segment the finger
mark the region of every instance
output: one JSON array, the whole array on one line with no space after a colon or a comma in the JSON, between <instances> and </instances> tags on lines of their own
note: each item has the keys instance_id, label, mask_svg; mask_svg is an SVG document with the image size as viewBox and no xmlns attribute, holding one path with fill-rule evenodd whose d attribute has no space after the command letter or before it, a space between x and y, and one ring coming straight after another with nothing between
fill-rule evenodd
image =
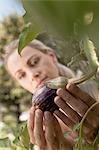
<instances>
[{"instance_id":1,"label":"finger","mask_svg":"<svg viewBox=\"0 0 99 150\"><path fill-rule=\"evenodd\" d=\"M36 145L34 145L33 148L33 150L42 150Z\"/></svg>"},{"instance_id":2,"label":"finger","mask_svg":"<svg viewBox=\"0 0 99 150\"><path fill-rule=\"evenodd\" d=\"M57 90L57 95L63 99L70 107L73 107L71 108L75 110L73 111L75 111L81 116L83 116L87 110L88 108L88 106L80 99L78 99L73 96L66 90L60 88L60 89Z\"/></svg>"},{"instance_id":3,"label":"finger","mask_svg":"<svg viewBox=\"0 0 99 150\"><path fill-rule=\"evenodd\" d=\"M89 131L93 131L93 129L94 129L92 125L88 123L89 122L85 119L83 126L83 131L84 135L88 136L88 134L91 132ZM72 139L76 137L76 134L74 132L73 133L71 129L69 136L68 134L68 138L67 136L66 138L69 142L70 140L72 145L74 140ZM66 119L67 120L63 121L66 125L72 129L73 129L74 125L74 123L71 123L69 119L70 118L66 118ZM63 116L63 114L60 114L62 113L58 110L57 110L54 112L56 116L57 116L62 120L67 116ZM90 138L90 137L89 135L88 139ZM91 137L91 138L92 138L93 137Z\"/></svg>"},{"instance_id":4,"label":"finger","mask_svg":"<svg viewBox=\"0 0 99 150\"><path fill-rule=\"evenodd\" d=\"M34 120L35 112L35 108L36 107L32 106L29 113L29 116L27 124L28 126L28 130L30 138L30 141L33 145L34 143L34 131L33 133L34 127Z\"/></svg>"},{"instance_id":5,"label":"finger","mask_svg":"<svg viewBox=\"0 0 99 150\"><path fill-rule=\"evenodd\" d=\"M62 143L60 145L60 149L64 148L62 147L67 148L72 148L72 147L74 143L73 142L73 138L71 141L70 137L66 139L64 137L59 123L55 116L54 117L54 128L56 136L58 139L59 143ZM67 141L67 139L68 139L68 140Z\"/></svg>"},{"instance_id":6,"label":"finger","mask_svg":"<svg viewBox=\"0 0 99 150\"><path fill-rule=\"evenodd\" d=\"M69 127L69 128L65 130L65 128L63 132L65 131L65 132L69 131L69 132L72 131L73 127L74 127L75 123L74 122L70 122L72 121L66 116L64 116L64 114L59 110L55 110L54 113L58 120L59 117L62 121L63 121L65 125ZM86 118L83 125L83 131L86 135L89 131L93 130L93 126L87 122ZM72 137L75 137L77 135L75 134L74 133ZM70 135L72 135L72 132L71 133ZM71 129L71 130L70 130L70 129Z\"/></svg>"},{"instance_id":7,"label":"finger","mask_svg":"<svg viewBox=\"0 0 99 150\"><path fill-rule=\"evenodd\" d=\"M69 84L68 83L67 88L75 97L78 97L84 101L89 107L95 103L96 101L96 100L92 98L89 94L82 90L77 86L74 84ZM98 97L99 95L99 93L94 84L94 86L93 86L92 82L90 86L89 84L90 87L87 86L87 87L91 92L90 91L90 95L93 91L94 92L96 96L93 97ZM93 116L95 116L99 117L99 104L96 105L96 106L91 109L91 111L93 114ZM85 86L84 88L86 88ZM91 90L90 89L91 87Z\"/></svg>"},{"instance_id":8,"label":"finger","mask_svg":"<svg viewBox=\"0 0 99 150\"><path fill-rule=\"evenodd\" d=\"M38 108L35 112L35 116L34 129L34 133L35 143L39 148L43 150L44 149L46 144L45 145L45 140L43 128L43 112L39 109Z\"/></svg>"},{"instance_id":9,"label":"finger","mask_svg":"<svg viewBox=\"0 0 99 150\"><path fill-rule=\"evenodd\" d=\"M74 122L69 118L62 112L60 110L56 110L55 109L54 114L63 121L65 125L72 129L74 125Z\"/></svg>"},{"instance_id":10,"label":"finger","mask_svg":"<svg viewBox=\"0 0 99 150\"><path fill-rule=\"evenodd\" d=\"M92 98L89 94L84 91L82 91L79 87L74 84L68 84L66 88L67 88L69 92L71 92L74 96L79 98L85 102L89 107L95 103L96 101L96 100ZM98 116L99 118L99 104L96 105L96 106L91 109L93 110L91 110L93 114Z\"/></svg>"},{"instance_id":11,"label":"finger","mask_svg":"<svg viewBox=\"0 0 99 150\"><path fill-rule=\"evenodd\" d=\"M88 133L91 129L96 128L98 126L99 120L94 114L90 112L90 113L89 112L86 118L84 123L84 133ZM70 124L68 124L68 122L66 122L67 120L66 116L65 117L62 117L58 111L59 114L58 115L59 115L59 117L62 119L63 122L65 122L65 124L67 124L70 127ZM62 109L64 109L64 106L61 105L64 105L64 104L62 104L62 101L60 102L56 99L56 101L60 104L59 107L61 107ZM72 120L71 116L70 115L72 114L72 117L73 117L73 114L71 113L72 111L70 110L71 112L68 111L68 118ZM81 120L81 117L80 116L78 122ZM67 114L67 110L65 112ZM93 120L92 119L93 118ZM57 97L56 97L57 98ZM62 107L61 106L62 106ZM75 115L74 116L75 116ZM66 119L65 119L66 118ZM65 121L64 121L65 120ZM76 120L77 121L77 120Z\"/></svg>"},{"instance_id":12,"label":"finger","mask_svg":"<svg viewBox=\"0 0 99 150\"><path fill-rule=\"evenodd\" d=\"M74 84L67 84L67 86L66 87L69 92L73 94L71 95L73 95L78 98L82 99L88 106L90 106L96 102L91 96L84 91L82 91L79 87Z\"/></svg>"},{"instance_id":13,"label":"finger","mask_svg":"<svg viewBox=\"0 0 99 150\"><path fill-rule=\"evenodd\" d=\"M86 118L83 125L83 133L84 133L84 135L86 135L88 137L88 140L90 138L91 135L89 136L89 138L88 135L90 132L93 131L94 128L93 128L93 126L86 121ZM75 132L72 132L72 130L68 130L70 133L66 138L71 144L73 144L74 140L77 135ZM58 116L59 118L61 118L61 113L59 112L59 110L57 110L54 112L56 114L56 116ZM70 124L67 123L69 128L70 127L71 129L73 129L74 125L73 123L72 126ZM59 114L57 115L57 114ZM64 119L64 117L63 118ZM65 122L65 121L64 122ZM91 137L92 138L92 137Z\"/></svg>"},{"instance_id":14,"label":"finger","mask_svg":"<svg viewBox=\"0 0 99 150\"><path fill-rule=\"evenodd\" d=\"M58 147L59 143L55 134L54 125L54 120L53 116L50 112L46 111L44 114L45 122L45 136L48 147L52 147L50 148L53 149L57 150L59 147L59 145Z\"/></svg>"},{"instance_id":15,"label":"finger","mask_svg":"<svg viewBox=\"0 0 99 150\"><path fill-rule=\"evenodd\" d=\"M56 96L54 100L54 101L58 106L58 107L62 109L66 114L74 123L78 123L81 119L81 118L69 105L58 96Z\"/></svg>"},{"instance_id":16,"label":"finger","mask_svg":"<svg viewBox=\"0 0 99 150\"><path fill-rule=\"evenodd\" d=\"M61 128L58 121L55 116L53 116L54 118L54 128L56 136L60 139L59 140L62 138L64 138L63 135Z\"/></svg>"}]
</instances>

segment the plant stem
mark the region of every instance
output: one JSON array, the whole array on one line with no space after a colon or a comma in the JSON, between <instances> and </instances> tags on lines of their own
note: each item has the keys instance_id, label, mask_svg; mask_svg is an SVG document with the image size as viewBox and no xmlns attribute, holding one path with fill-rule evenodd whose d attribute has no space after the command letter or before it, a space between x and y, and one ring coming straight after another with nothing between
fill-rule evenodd
<instances>
[{"instance_id":1,"label":"plant stem","mask_svg":"<svg viewBox=\"0 0 99 150\"><path fill-rule=\"evenodd\" d=\"M96 102L87 110L82 119L80 123L80 127L79 136L81 139L82 135L83 131L82 133L83 127L83 123L87 115L93 107L95 107L98 103L99 105L99 101L97 102Z\"/></svg>"}]
</instances>

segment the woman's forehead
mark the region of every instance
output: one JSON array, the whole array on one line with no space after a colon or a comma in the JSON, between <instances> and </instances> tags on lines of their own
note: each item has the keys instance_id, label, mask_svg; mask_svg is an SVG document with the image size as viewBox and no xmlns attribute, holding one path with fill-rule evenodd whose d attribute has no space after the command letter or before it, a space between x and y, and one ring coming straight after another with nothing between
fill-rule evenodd
<instances>
[{"instance_id":1,"label":"woman's forehead","mask_svg":"<svg viewBox=\"0 0 99 150\"><path fill-rule=\"evenodd\" d=\"M7 67L9 71L13 74L14 74L14 72L22 66L22 60L20 56L17 51L14 51L9 57L7 61Z\"/></svg>"},{"instance_id":2,"label":"woman's forehead","mask_svg":"<svg viewBox=\"0 0 99 150\"><path fill-rule=\"evenodd\" d=\"M21 53L21 57L26 57L30 56L34 54L37 54L42 53L40 51L36 49L29 46L28 46L24 48Z\"/></svg>"},{"instance_id":3,"label":"woman's forehead","mask_svg":"<svg viewBox=\"0 0 99 150\"><path fill-rule=\"evenodd\" d=\"M43 53L38 50L34 48L28 46L26 47L22 50L21 55L17 52L19 51L17 50L11 55L10 59L12 59L15 63L15 61L18 62L18 60L21 61L27 61L27 59L28 59L32 56L34 55L35 56Z\"/></svg>"},{"instance_id":4,"label":"woman's forehead","mask_svg":"<svg viewBox=\"0 0 99 150\"><path fill-rule=\"evenodd\" d=\"M10 65L14 70L14 65L15 67L15 68L19 68L23 65L25 65L27 61L30 57L34 55L34 56L42 52L40 52L40 51L30 47L25 47L27 48L24 48L20 56L18 53L18 50L15 50L9 57L7 63L8 61L7 66L8 64L8 68L10 68Z\"/></svg>"},{"instance_id":5,"label":"woman's forehead","mask_svg":"<svg viewBox=\"0 0 99 150\"><path fill-rule=\"evenodd\" d=\"M32 57L33 58L38 57L36 56L41 56L41 54L43 58L44 53L34 48L28 46L26 47L22 50L21 56L20 54L19 54L17 49L10 55L7 61L7 65L9 69L12 67L14 71L15 69L13 68L18 68L18 69L23 67L23 66L27 65L28 60Z\"/></svg>"}]
</instances>

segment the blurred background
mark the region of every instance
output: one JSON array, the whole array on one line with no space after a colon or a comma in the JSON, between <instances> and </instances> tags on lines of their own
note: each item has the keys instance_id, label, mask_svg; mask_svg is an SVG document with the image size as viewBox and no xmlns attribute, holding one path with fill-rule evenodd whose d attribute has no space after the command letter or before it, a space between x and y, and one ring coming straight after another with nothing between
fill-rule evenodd
<instances>
[{"instance_id":1,"label":"blurred background","mask_svg":"<svg viewBox=\"0 0 99 150\"><path fill-rule=\"evenodd\" d=\"M1 149L0 150L6 149L8 150L9 149L13 150L18 148L18 145L17 147L13 147L10 142L11 140L12 142L15 138L15 134L16 135L18 131L17 132L18 125L22 123L27 120L28 115L28 111L31 105L31 94L26 91L20 87L17 82L13 80L6 70L4 64L3 60L4 48L5 45L8 44L15 39L17 39L23 28L25 24L25 22L23 16L25 14L25 10L19 0L3 0L5 1L0 1L0 139L5 139L5 141L0 140L0 145ZM7 138L8 136L9 138L9 139Z\"/></svg>"},{"instance_id":2,"label":"blurred background","mask_svg":"<svg viewBox=\"0 0 99 150\"><path fill-rule=\"evenodd\" d=\"M76 1L42 0L21 0L23 1L17 0L4 0L0 2L0 139L3 138L9 137L12 141L14 139L16 134L18 125L25 122L27 120L29 108L31 107L31 94L19 86L10 76L5 69L3 60L4 48L5 45L18 38L24 27L30 21L33 25L33 30L37 32L37 36L36 38L42 41L47 45L55 49L58 57L59 61L68 66L75 71L76 74L80 75L83 73L88 71L86 57L83 55L79 55L81 51L79 44L79 41L83 33L86 32L90 38L94 43L96 47L96 53L99 58L99 41L98 43L99 35L99 1ZM92 15L93 22L86 25L84 23L84 15L87 13L93 14ZM2 148L0 150L6 149L8 150L8 148L12 150L17 149L16 146L12 148L7 138L6 141L5 148L3 144L1 139L0 144ZM75 56L76 59L73 63L71 60L71 58ZM99 77L98 74L95 78L96 81L99 81ZM23 149L29 149L25 148ZM90 22L90 17L89 20ZM98 88L98 83L97 86Z\"/></svg>"}]
</instances>

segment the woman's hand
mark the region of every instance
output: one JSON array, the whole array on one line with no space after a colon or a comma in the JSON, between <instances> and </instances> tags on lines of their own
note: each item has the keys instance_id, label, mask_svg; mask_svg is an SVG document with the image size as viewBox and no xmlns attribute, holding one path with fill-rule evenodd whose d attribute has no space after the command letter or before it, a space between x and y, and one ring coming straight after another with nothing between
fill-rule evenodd
<instances>
[{"instance_id":1,"label":"woman's hand","mask_svg":"<svg viewBox=\"0 0 99 150\"><path fill-rule=\"evenodd\" d=\"M80 122L85 113L91 105L93 105L96 101L89 95L83 91L78 87L74 84L68 84L65 90L63 89L58 89L57 92L57 96L54 101L61 109L55 111L54 113L68 126L72 128L74 125ZM99 129L99 105L97 105L88 113L84 122L84 132L86 137L88 141L89 142L93 141L97 133L97 129Z\"/></svg>"},{"instance_id":2,"label":"woman's hand","mask_svg":"<svg viewBox=\"0 0 99 150\"><path fill-rule=\"evenodd\" d=\"M39 150L72 150L72 147L73 143L72 143L68 140L65 139L62 132L61 128L58 121L57 121L56 117L49 112L47 111L43 113L40 109L35 110L34 106L33 106L30 111L30 113L28 123L28 128L31 142L34 144L36 144L36 149Z\"/></svg>"}]
</instances>

